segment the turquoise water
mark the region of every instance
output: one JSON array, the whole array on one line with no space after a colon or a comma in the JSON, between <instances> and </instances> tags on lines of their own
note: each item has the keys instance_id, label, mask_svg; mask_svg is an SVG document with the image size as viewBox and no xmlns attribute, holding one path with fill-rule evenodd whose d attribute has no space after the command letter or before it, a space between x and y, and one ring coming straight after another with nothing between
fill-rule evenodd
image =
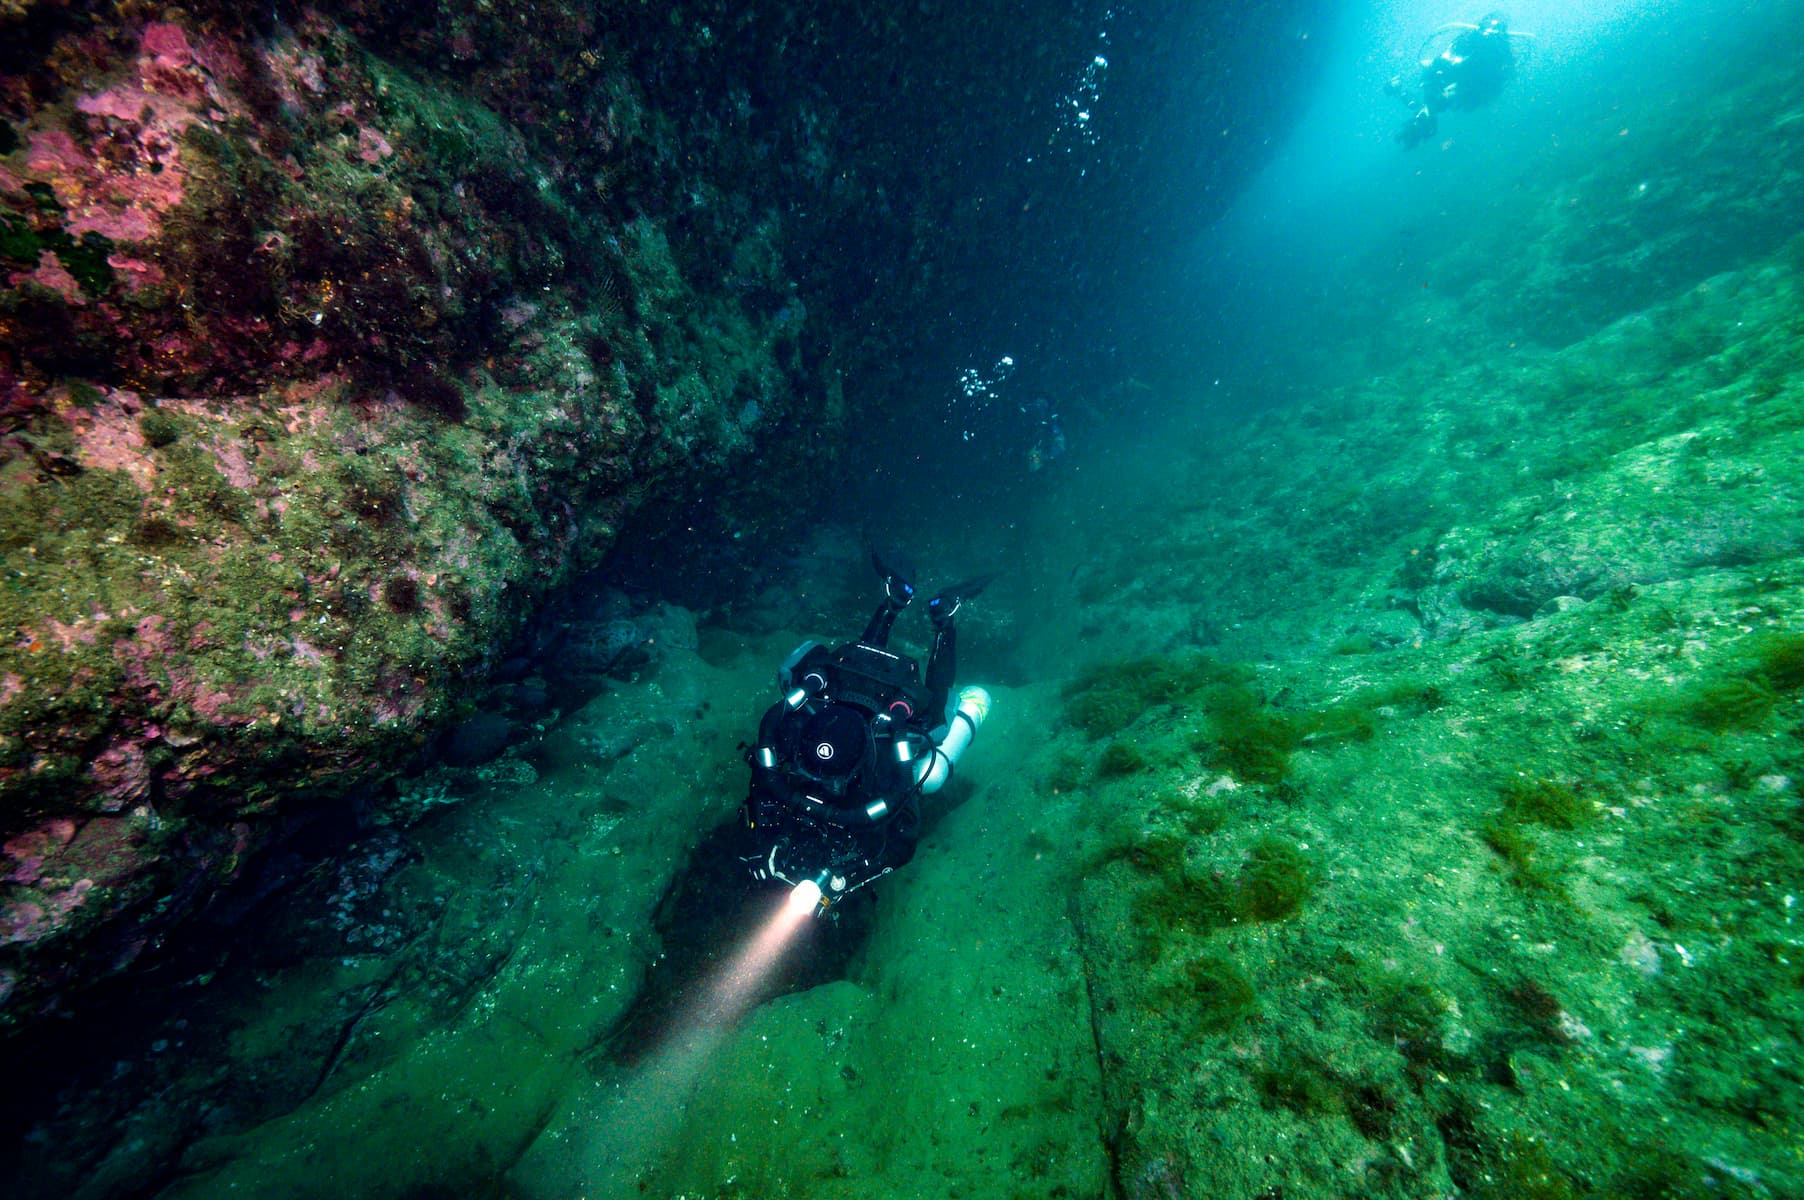
<instances>
[{"instance_id":1,"label":"turquoise water","mask_svg":"<svg viewBox=\"0 0 1804 1200\"><path fill-rule=\"evenodd\" d=\"M550 711L483 766L432 765L402 780L400 816L326 831L283 888L157 967L142 997L115 993L18 1050L7 1164L22 1195L101 1197L1213 1197L1755 1198L1804 1196L1804 806L1804 229L1804 69L1781 52L1799 7L1671 4L1513 13L1537 38L1496 104L1442 114L1435 139L1403 151L1383 77L1444 14L1345 5L1296 126L1234 203L1088 320L1114 348L1110 369L1068 373L1035 335L961 346L979 386L933 386L765 573L763 588L704 603L664 580L680 634L578 706ZM743 755L796 641L853 637L879 594L861 552L869 512L904 530L928 588L988 571L998 578L960 614L961 681L988 686L996 703L950 788L927 799L918 855L725 1003L710 989L757 927L709 841L745 796ZM907 611L896 643L923 654L929 626Z\"/></svg>"}]
</instances>

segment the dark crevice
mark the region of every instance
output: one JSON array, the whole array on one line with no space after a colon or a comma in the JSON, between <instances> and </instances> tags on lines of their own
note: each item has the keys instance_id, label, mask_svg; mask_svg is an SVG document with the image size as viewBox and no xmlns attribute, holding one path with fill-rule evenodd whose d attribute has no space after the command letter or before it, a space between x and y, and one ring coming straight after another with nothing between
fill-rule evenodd
<instances>
[{"instance_id":1,"label":"dark crevice","mask_svg":"<svg viewBox=\"0 0 1804 1200\"><path fill-rule=\"evenodd\" d=\"M1111 1197L1123 1196L1121 1151L1125 1128L1125 1115L1113 1112L1107 1098L1109 1070L1102 1026L1102 1006L1098 993L1092 948L1081 900L1074 894L1069 903L1069 918L1075 933L1082 967L1092 1044L1097 1066L1100 1109L1098 1122L1102 1148L1108 1160L1107 1177L1111 1186Z\"/></svg>"}]
</instances>

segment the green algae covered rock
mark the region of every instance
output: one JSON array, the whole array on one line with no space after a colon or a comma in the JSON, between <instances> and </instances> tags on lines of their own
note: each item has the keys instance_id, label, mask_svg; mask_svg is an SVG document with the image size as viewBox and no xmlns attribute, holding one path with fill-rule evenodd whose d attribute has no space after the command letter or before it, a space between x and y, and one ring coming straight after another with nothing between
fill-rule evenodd
<instances>
[{"instance_id":1,"label":"green algae covered rock","mask_svg":"<svg viewBox=\"0 0 1804 1200\"><path fill-rule=\"evenodd\" d=\"M832 432L826 388L805 386L795 350L805 314L698 287L654 217L618 218L608 197L562 183L565 167L497 112L380 57L347 29L314 12L272 31L208 10L123 15L50 13L35 30L34 106L8 108L0 187L0 677L0 1020L50 1002L65 983L121 967L230 878L296 807L388 778L464 705L539 599L600 560L637 513L687 499L792 419ZM776 226L749 218L735 230L761 287L782 288ZM615 157L640 123L639 100L616 67L609 95Z\"/></svg>"},{"instance_id":2,"label":"green algae covered rock","mask_svg":"<svg viewBox=\"0 0 1804 1200\"><path fill-rule=\"evenodd\" d=\"M1563 350L1444 365L1440 389L1417 388L1416 366L1242 426L1146 486L1112 473L1048 501L1047 534L1102 496L1160 513L1132 550L1104 541L1077 577L1113 583L1071 596L1081 622L1123 663L1208 651L1254 660L1252 704L1211 704L1206 689L1155 704L1116 684L1123 707L1081 707L1109 672L1079 673L1061 739L1094 756L1109 738L1136 743L1151 765L1130 777L1088 776L1071 805L1093 832L1074 879L1118 1179L1135 1195L1726 1195L1795 1192L1798 1108L1784 1053L1800 1029L1796 919L1804 713L1799 707L1800 383L1795 345L1799 269L1795 250L1699 284ZM1229 759L1239 714L1275 719L1265 767ZM1302 903L1276 920L1257 920L1243 888L1270 867L1274 913L1300 875ZM1290 872L1268 842L1296 848L1309 873ZM1216 804L1215 819L1192 826L1188 796ZM1369 626L1418 633L1347 644Z\"/></svg>"}]
</instances>

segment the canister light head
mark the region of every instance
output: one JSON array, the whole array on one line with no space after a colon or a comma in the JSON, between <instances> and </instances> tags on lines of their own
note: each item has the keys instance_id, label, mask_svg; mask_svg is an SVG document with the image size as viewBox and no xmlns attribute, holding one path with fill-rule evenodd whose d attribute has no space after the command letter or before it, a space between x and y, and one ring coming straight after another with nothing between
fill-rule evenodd
<instances>
[{"instance_id":1,"label":"canister light head","mask_svg":"<svg viewBox=\"0 0 1804 1200\"><path fill-rule=\"evenodd\" d=\"M812 879L806 879L794 886L789 895L785 904L786 911L795 916L804 916L815 910L822 902L823 893L820 884Z\"/></svg>"}]
</instances>

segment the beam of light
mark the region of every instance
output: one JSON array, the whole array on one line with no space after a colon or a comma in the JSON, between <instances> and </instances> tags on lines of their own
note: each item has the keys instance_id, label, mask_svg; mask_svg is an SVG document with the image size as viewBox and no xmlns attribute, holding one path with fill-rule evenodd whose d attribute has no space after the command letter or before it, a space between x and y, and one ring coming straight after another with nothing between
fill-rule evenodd
<instances>
[{"instance_id":1,"label":"beam of light","mask_svg":"<svg viewBox=\"0 0 1804 1200\"><path fill-rule=\"evenodd\" d=\"M655 1165L658 1154L673 1144L702 1074L741 1017L759 998L800 930L811 920L821 894L817 885L805 883L786 895L737 954L694 991L698 998L658 1045L646 1053L634 1070L613 1081L597 1083L594 1093L578 1100L577 1108L555 1136L560 1146L544 1148L546 1155L526 1177L515 1177L525 1194L542 1197L581 1195L600 1197L635 1194L639 1177Z\"/></svg>"},{"instance_id":2,"label":"beam of light","mask_svg":"<svg viewBox=\"0 0 1804 1200\"><path fill-rule=\"evenodd\" d=\"M800 929L813 916L822 895L820 887L812 881L805 881L792 889L776 912L759 928L750 941L706 986L702 1005L690 1020L679 1025L679 1032L689 1026L720 1029L735 1023L758 995Z\"/></svg>"},{"instance_id":3,"label":"beam of light","mask_svg":"<svg viewBox=\"0 0 1804 1200\"><path fill-rule=\"evenodd\" d=\"M1350 0L1308 40L1326 48L1319 71L1283 80L1298 98L1300 118L1226 215L1200 234L1191 254L1172 255L1172 285L1194 299L1192 342L1207 346L1208 371L1270 372L1274 345L1342 336L1343 292L1389 284L1360 272L1380 255L1407 265L1436 251L1415 237L1452 213L1484 221L1489 197L1517 186L1540 187L1536 164L1558 168L1558 147L1631 97L1707 79L1725 38L1759 20L1753 7L1692 0ZM1452 112L1440 124L1441 137L1405 153L1395 140L1410 111L1386 85L1396 75L1409 85L1425 38L1449 21L1475 22L1492 9L1507 14L1511 30L1534 35L1515 44L1516 70L1498 100L1480 110Z\"/></svg>"},{"instance_id":4,"label":"beam of light","mask_svg":"<svg viewBox=\"0 0 1804 1200\"><path fill-rule=\"evenodd\" d=\"M1333 24L1317 33L1332 47L1322 72L1292 81L1295 87L1311 89L1312 99L1266 169L1237 202L1235 216L1243 220L1273 208L1301 223L1318 208L1324 190L1351 189L1356 196L1370 188L1373 167L1416 168L1420 162L1398 154L1393 137L1408 112L1396 96L1386 93L1386 81L1399 72L1408 80L1418 66L1417 53L1435 30L1451 22L1473 23L1492 10L1505 14L1514 33L1515 73L1500 100L1479 113L1456 114L1446 127L1449 135L1474 138L1570 106L1565 97L1553 104L1559 89L1577 85L1582 96L1665 77L1637 57L1621 60L1609 48L1637 30L1666 27L1679 47L1696 41L1702 54L1707 26L1725 18L1697 0L1358 0L1342 6ZM1321 224L1337 229L1341 221L1324 219Z\"/></svg>"}]
</instances>

